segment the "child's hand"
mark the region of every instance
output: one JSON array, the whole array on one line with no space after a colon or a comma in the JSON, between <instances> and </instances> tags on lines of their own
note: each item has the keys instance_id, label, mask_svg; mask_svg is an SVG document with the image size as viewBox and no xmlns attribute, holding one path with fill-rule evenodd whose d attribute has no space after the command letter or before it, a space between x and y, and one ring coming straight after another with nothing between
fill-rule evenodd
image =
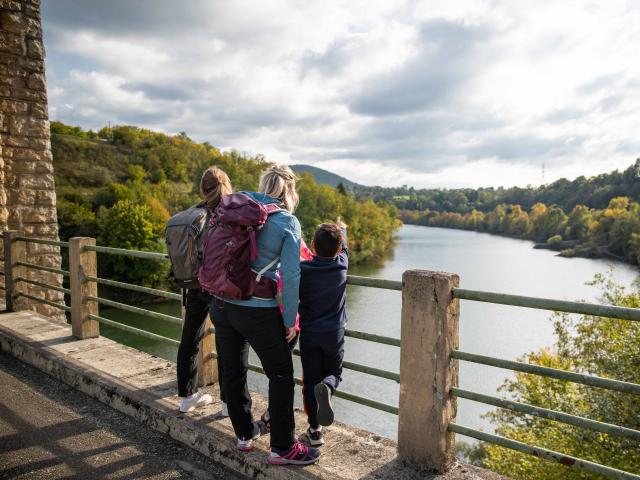
<instances>
[{"instance_id":1,"label":"child's hand","mask_svg":"<svg viewBox=\"0 0 640 480\"><path fill-rule=\"evenodd\" d=\"M346 224L342 222L341 217L342 216L338 216L336 220L336 225L340 228L348 229Z\"/></svg>"},{"instance_id":2,"label":"child's hand","mask_svg":"<svg viewBox=\"0 0 640 480\"><path fill-rule=\"evenodd\" d=\"M297 333L297 332L294 326L290 328L286 328L286 340L287 342L291 342L295 337Z\"/></svg>"}]
</instances>

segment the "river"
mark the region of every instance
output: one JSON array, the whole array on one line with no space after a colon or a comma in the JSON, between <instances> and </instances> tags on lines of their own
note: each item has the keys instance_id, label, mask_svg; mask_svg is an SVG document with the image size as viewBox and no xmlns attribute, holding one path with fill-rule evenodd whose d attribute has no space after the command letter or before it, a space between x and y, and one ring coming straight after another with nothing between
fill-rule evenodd
<instances>
[{"instance_id":1,"label":"river","mask_svg":"<svg viewBox=\"0 0 640 480\"><path fill-rule=\"evenodd\" d=\"M403 271L414 268L446 271L460 274L460 286L465 288L570 300L597 301L598 289L585 284L597 274L606 272L612 267L615 280L629 286L638 274L637 268L622 263L580 258L561 258L553 251L532 249L532 242L481 233L439 228L405 225L399 232L395 248L384 264L352 267L351 274L396 280L400 280ZM461 301L460 334L461 350L513 360L528 352L554 345L554 336L551 312L466 301ZM349 328L399 338L401 297L400 292L353 286L349 286L347 303ZM397 417L343 400L335 399L336 419L394 438L397 431ZM347 338L345 359L393 371L399 371L399 348ZM391 404L398 404L398 386L395 382L345 370L341 389ZM492 395L510 374L505 370L461 362L460 387ZM142 337L134 336L102 325L104 336L175 362L176 348ZM101 314L109 318L173 338L179 338L179 326L117 310L102 310ZM459 400L457 424L492 431L492 425L481 416L491 408L468 400ZM154 310L180 316L179 302L167 302L150 307ZM258 391L266 392L266 380L250 371L250 386ZM299 361L295 357L296 375L300 375ZM300 406L300 391L296 388L296 403Z\"/></svg>"}]
</instances>

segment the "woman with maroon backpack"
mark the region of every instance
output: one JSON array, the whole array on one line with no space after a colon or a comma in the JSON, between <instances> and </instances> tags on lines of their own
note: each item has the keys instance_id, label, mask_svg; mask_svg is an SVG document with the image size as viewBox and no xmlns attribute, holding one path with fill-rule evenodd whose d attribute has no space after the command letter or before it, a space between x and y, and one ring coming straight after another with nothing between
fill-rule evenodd
<instances>
[{"instance_id":1,"label":"woman with maroon backpack","mask_svg":"<svg viewBox=\"0 0 640 480\"><path fill-rule=\"evenodd\" d=\"M244 192L227 196L216 210L216 225L205 240L203 265L200 271L200 283L215 296L211 308L211 315L216 331L218 357L224 364L221 381L225 392L229 415L237 437L237 448L242 451L250 451L261 432L259 422L254 422L251 411L252 403L247 384L249 345L256 352L269 379L269 404L271 452L268 462L275 465L307 465L319 460L320 450L303 446L296 438L293 407L294 395L293 363L288 343L296 334L295 326L299 297L301 227L293 212L298 202L294 174L287 166L269 168L261 175L258 192ZM275 296L278 279L282 279L282 312Z\"/></svg>"},{"instance_id":2,"label":"woman with maroon backpack","mask_svg":"<svg viewBox=\"0 0 640 480\"><path fill-rule=\"evenodd\" d=\"M183 295L184 317L181 339L177 356L177 368L178 394L180 398L180 411L185 413L212 403L212 396L198 391L198 371L197 358L200 343L205 333L205 321L210 309L212 296L200 287L196 278L200 262L200 242L206 233L210 218L222 197L232 193L231 183L226 173L214 165L203 172L200 183L201 203L171 218L167 226L166 239L172 267L172 275L176 284L182 288ZM222 414L227 416L224 390L221 387ZM220 375L222 364L218 361L218 370Z\"/></svg>"}]
</instances>

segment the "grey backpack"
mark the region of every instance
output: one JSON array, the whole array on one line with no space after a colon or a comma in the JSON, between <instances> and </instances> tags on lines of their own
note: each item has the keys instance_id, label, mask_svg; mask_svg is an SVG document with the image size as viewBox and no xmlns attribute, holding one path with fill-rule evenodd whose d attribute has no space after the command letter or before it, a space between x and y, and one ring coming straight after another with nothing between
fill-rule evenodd
<instances>
[{"instance_id":1,"label":"grey backpack","mask_svg":"<svg viewBox=\"0 0 640 480\"><path fill-rule=\"evenodd\" d=\"M201 243L210 224L209 219L210 213L203 205L199 204L172 216L167 223L165 233L167 249L172 268L171 279L181 288L188 289L199 288L198 273L202 258Z\"/></svg>"}]
</instances>

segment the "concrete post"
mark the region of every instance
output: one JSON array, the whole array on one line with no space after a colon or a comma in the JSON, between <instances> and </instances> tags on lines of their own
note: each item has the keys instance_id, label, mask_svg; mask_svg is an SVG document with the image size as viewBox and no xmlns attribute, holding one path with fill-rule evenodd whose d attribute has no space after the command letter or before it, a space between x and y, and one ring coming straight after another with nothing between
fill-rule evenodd
<instances>
[{"instance_id":1,"label":"concrete post","mask_svg":"<svg viewBox=\"0 0 640 480\"><path fill-rule=\"evenodd\" d=\"M444 472L454 463L455 435L447 431L449 422L455 420L457 406L456 399L449 394L451 387L458 386L458 363L450 358L451 351L459 347L459 301L452 298L452 289L459 285L459 278L456 274L418 270L410 270L403 273L401 345L398 451L400 458L437 472Z\"/></svg>"},{"instance_id":2,"label":"concrete post","mask_svg":"<svg viewBox=\"0 0 640 480\"><path fill-rule=\"evenodd\" d=\"M217 361L211 354L211 352L215 352L216 348L215 343L215 333L210 332L209 329L213 327L213 325L209 316L206 317L205 324L205 335L201 342L197 361L199 365L198 373L198 382L200 386L204 386L212 384L218 381L218 376Z\"/></svg>"},{"instance_id":3,"label":"concrete post","mask_svg":"<svg viewBox=\"0 0 640 480\"><path fill-rule=\"evenodd\" d=\"M6 311L11 312L18 310L17 302L18 298L17 279L26 277L26 272L24 266L17 265L17 262L26 261L26 247L25 242L16 240L16 237L20 235L19 231L12 230L4 231L3 242L4 250L5 296Z\"/></svg>"},{"instance_id":4,"label":"concrete post","mask_svg":"<svg viewBox=\"0 0 640 480\"><path fill-rule=\"evenodd\" d=\"M87 301L86 296L97 296L97 283L86 281L86 276L97 276L96 252L86 251L84 247L90 245L95 245L95 239L86 237L74 237L69 240L69 263L71 298L71 312L72 334L79 339L99 337L99 321L89 318L89 315L98 315L98 304L93 301Z\"/></svg>"}]
</instances>

